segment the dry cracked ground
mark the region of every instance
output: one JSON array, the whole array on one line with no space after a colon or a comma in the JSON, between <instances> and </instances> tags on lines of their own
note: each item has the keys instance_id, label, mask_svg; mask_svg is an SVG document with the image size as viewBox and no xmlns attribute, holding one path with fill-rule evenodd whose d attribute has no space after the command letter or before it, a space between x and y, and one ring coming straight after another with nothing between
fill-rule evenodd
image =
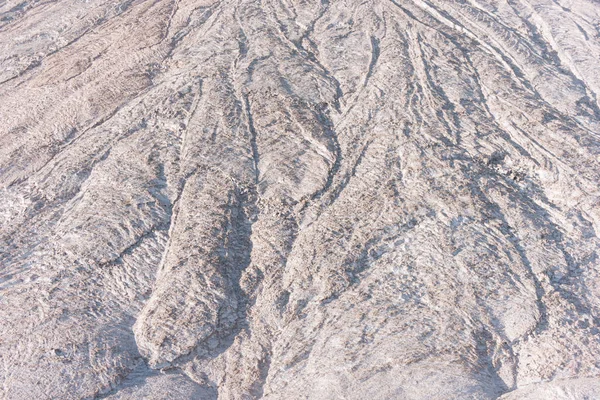
<instances>
[{"instance_id":1,"label":"dry cracked ground","mask_svg":"<svg viewBox=\"0 0 600 400\"><path fill-rule=\"evenodd\" d=\"M521 400L600 399L600 2L591 0L0 0L0 398L13 400L48 399L482 399Z\"/></svg>"}]
</instances>

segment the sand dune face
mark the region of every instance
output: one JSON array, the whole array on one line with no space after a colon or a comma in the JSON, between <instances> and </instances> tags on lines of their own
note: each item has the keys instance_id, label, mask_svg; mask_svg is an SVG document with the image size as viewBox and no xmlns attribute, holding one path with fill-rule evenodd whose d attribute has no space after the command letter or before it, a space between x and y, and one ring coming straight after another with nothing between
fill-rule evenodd
<instances>
[{"instance_id":1,"label":"sand dune face","mask_svg":"<svg viewBox=\"0 0 600 400\"><path fill-rule=\"evenodd\" d=\"M591 0L315 0L36 1L6 0L0 6L0 398L7 399L516 399L600 399L600 4Z\"/></svg>"}]
</instances>

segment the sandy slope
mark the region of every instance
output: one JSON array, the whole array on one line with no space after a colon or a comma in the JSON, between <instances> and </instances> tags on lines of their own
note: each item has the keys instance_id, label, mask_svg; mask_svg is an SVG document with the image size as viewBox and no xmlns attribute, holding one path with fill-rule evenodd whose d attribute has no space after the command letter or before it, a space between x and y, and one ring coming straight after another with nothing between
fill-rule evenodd
<instances>
[{"instance_id":1,"label":"sandy slope","mask_svg":"<svg viewBox=\"0 0 600 400\"><path fill-rule=\"evenodd\" d=\"M600 397L600 7L595 0L315 0L35 1L0 1L0 398L7 399L402 399L592 399Z\"/></svg>"}]
</instances>

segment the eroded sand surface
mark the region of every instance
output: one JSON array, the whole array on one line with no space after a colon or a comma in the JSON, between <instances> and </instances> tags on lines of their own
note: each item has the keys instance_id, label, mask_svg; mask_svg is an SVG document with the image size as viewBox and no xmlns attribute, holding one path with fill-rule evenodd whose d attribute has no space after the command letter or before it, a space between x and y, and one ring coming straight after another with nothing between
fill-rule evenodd
<instances>
[{"instance_id":1,"label":"eroded sand surface","mask_svg":"<svg viewBox=\"0 0 600 400\"><path fill-rule=\"evenodd\" d=\"M0 2L0 399L77 399L459 399L600 399L600 4L595 0L123 0L4 0Z\"/></svg>"}]
</instances>

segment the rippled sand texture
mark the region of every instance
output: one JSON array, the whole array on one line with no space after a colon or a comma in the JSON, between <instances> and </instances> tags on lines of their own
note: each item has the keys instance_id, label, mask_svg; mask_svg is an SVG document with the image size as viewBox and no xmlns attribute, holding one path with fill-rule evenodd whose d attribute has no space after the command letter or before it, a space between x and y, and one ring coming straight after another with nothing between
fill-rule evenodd
<instances>
[{"instance_id":1,"label":"rippled sand texture","mask_svg":"<svg viewBox=\"0 0 600 400\"><path fill-rule=\"evenodd\" d=\"M0 398L5 399L365 399L600 399L600 4L594 0L302 0L56 1L2 0L0 12Z\"/></svg>"}]
</instances>

